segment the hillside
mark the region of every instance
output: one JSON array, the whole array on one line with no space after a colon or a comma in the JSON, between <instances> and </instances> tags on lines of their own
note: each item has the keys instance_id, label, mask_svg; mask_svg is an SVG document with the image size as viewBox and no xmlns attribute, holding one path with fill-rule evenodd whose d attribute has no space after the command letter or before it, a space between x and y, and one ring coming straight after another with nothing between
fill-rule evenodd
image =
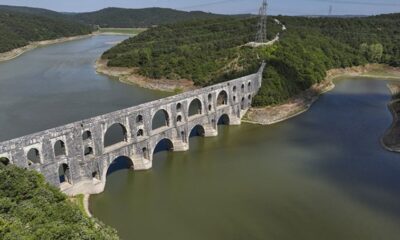
<instances>
[{"instance_id":1,"label":"hillside","mask_svg":"<svg viewBox=\"0 0 400 240\"><path fill-rule=\"evenodd\" d=\"M73 16L75 18L87 24L96 25L103 27L137 28L148 27L155 25L174 23L188 20L199 19L214 18L220 16L215 14L207 13L198 11L192 12L179 11L174 9L158 8L133 9L113 8L107 8L98 11L86 13L80 13Z\"/></svg>"},{"instance_id":2,"label":"hillside","mask_svg":"<svg viewBox=\"0 0 400 240\"><path fill-rule=\"evenodd\" d=\"M57 13L49 11L52 14L48 14L47 10L38 10L38 12L32 13L30 8L22 8L18 11L2 6L0 9L0 53L6 52L16 48L28 45L31 41L38 41L55 39L63 37L70 37L72 36L88 34L92 32L92 28L86 25L81 24L71 20L65 19ZM29 11L27 13L23 11Z\"/></svg>"},{"instance_id":3,"label":"hillside","mask_svg":"<svg viewBox=\"0 0 400 240\"><path fill-rule=\"evenodd\" d=\"M45 182L44 177L35 172L22 169L10 165L6 166L0 160L0 239L8 240L17 239L119 239L115 231L96 220L85 216L78 207L67 199L67 197L55 188L50 186Z\"/></svg>"},{"instance_id":4,"label":"hillside","mask_svg":"<svg viewBox=\"0 0 400 240\"><path fill-rule=\"evenodd\" d=\"M242 45L253 39L256 31L256 19L219 19L203 21L194 21L188 23L157 27L125 41L104 53L102 58L108 60L108 65L114 67L125 67L138 68L138 73L151 78L184 79L192 80L197 86L204 86L249 73L254 72L263 60L267 62L267 68L264 77L264 83L258 95L254 100L255 105L261 106L279 103L321 81L325 78L327 69L347 67L369 63L385 63L394 66L400 66L400 19L397 14L373 17L357 18L318 18L296 17L275 17L285 24L288 30L281 33L281 40L273 46L254 49ZM268 27L270 35L269 40L280 29L270 21Z\"/></svg>"}]
</instances>

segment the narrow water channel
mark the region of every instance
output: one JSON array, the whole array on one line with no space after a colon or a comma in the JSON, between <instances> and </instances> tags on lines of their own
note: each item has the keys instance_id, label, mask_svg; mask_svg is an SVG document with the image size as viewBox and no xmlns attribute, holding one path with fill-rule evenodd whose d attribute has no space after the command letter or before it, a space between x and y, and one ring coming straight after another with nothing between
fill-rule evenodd
<instances>
[{"instance_id":1,"label":"narrow water channel","mask_svg":"<svg viewBox=\"0 0 400 240\"><path fill-rule=\"evenodd\" d=\"M105 193L91 197L90 206L95 217L116 228L123 239L203 240L238 239L306 239L398 239L400 232L400 155L385 151L380 144L380 138L392 121L387 106L390 97L384 81L359 79L338 81L336 90L324 95L308 112L288 121L271 126L260 126L245 124L235 127L220 126L218 137L210 138L193 137L190 141L190 151L182 153L159 152L155 157L152 170L138 172L123 170L108 175ZM9 139L162 97L166 94L125 85L95 73L93 66L96 58L114 42L125 39L120 36L98 36L92 38L36 49L14 60L0 64L0 141Z\"/></svg>"}]
</instances>

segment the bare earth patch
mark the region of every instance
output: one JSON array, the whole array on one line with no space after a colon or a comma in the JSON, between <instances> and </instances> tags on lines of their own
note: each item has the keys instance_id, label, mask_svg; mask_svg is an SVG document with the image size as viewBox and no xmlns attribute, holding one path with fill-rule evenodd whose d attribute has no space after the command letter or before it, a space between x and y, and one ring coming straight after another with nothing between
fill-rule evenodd
<instances>
[{"instance_id":1,"label":"bare earth patch","mask_svg":"<svg viewBox=\"0 0 400 240\"><path fill-rule=\"evenodd\" d=\"M142 76L137 73L138 69L137 68L117 67L108 67L107 64L108 60L98 59L95 66L97 72L108 76L116 78L120 81L124 83L135 85L145 88L156 90L171 92L183 92L193 90L197 88L192 81L185 79L174 80L168 79L153 79L143 76Z\"/></svg>"},{"instance_id":2,"label":"bare earth patch","mask_svg":"<svg viewBox=\"0 0 400 240\"><path fill-rule=\"evenodd\" d=\"M363 77L385 79L400 79L400 68L396 68L379 64L367 64L369 65L347 68L327 70L327 76L325 80L318 84L313 85L311 88L300 94L292 98L285 103L279 105L260 108L253 108L248 111L243 121L245 122L268 125L280 122L296 116L308 110L315 101L317 100L319 95L333 89L334 87L333 80L337 78L348 77Z\"/></svg>"},{"instance_id":3,"label":"bare earth patch","mask_svg":"<svg viewBox=\"0 0 400 240\"><path fill-rule=\"evenodd\" d=\"M83 35L71 37L67 37L51 40L32 42L29 44L23 47L11 50L11 51L0 53L0 62L5 61L7 61L15 58L27 52L36 48L48 45L66 42L69 41L77 40L94 36L95 34L89 34L87 35Z\"/></svg>"}]
</instances>

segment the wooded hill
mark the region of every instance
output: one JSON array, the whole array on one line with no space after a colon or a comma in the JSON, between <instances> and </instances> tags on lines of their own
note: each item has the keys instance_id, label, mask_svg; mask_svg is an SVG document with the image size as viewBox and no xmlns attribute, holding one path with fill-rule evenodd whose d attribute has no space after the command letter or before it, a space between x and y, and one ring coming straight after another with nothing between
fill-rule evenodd
<instances>
[{"instance_id":1,"label":"wooded hill","mask_svg":"<svg viewBox=\"0 0 400 240\"><path fill-rule=\"evenodd\" d=\"M200 86L212 84L256 71L262 61L266 61L267 65L262 88L254 101L254 105L261 106L279 103L323 80L327 70L334 68L347 67L369 63L385 63L394 66L400 66L400 18L398 14L392 14L373 17L355 18L335 18L275 17L285 24L288 30L281 33L281 40L272 47L250 48L242 45L254 39L256 28L257 19L240 19L230 18L194 21L190 22L157 27L125 41L104 53L103 58L109 60L109 66L132 67L138 67L140 74L153 78L190 79ZM279 27L270 19L268 24L269 40L279 31Z\"/></svg>"},{"instance_id":2,"label":"wooded hill","mask_svg":"<svg viewBox=\"0 0 400 240\"><path fill-rule=\"evenodd\" d=\"M28 45L31 41L38 41L54 39L65 37L88 34L92 32L92 27L67 19L61 14L60 14L46 10L34 12L31 12L31 9L21 8L17 8L21 11L16 11L2 6L0 9L0 53L10 51L10 50Z\"/></svg>"},{"instance_id":3,"label":"wooded hill","mask_svg":"<svg viewBox=\"0 0 400 240\"><path fill-rule=\"evenodd\" d=\"M162 8L129 9L117 8L107 8L98 11L86 13L80 13L73 16L73 18L79 20L84 23L93 25L97 25L101 27L137 28L144 28L162 24L167 24L190 20L197 19L201 19L214 18L220 16L215 14L198 11L190 12L180 11L172 9Z\"/></svg>"},{"instance_id":4,"label":"wooded hill","mask_svg":"<svg viewBox=\"0 0 400 240\"><path fill-rule=\"evenodd\" d=\"M86 217L83 212L63 194L57 189L45 183L44 177L33 171L21 169L11 165L5 166L0 160L0 239L4 240L27 239L87 239L100 240L119 239L116 233L116 231L93 218Z\"/></svg>"}]
</instances>

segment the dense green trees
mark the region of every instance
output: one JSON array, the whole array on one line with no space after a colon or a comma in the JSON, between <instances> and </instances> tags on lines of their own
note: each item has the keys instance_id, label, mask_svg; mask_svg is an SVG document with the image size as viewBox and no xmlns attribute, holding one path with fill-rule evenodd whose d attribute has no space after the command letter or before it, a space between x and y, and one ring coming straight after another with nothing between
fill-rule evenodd
<instances>
[{"instance_id":1,"label":"dense green trees","mask_svg":"<svg viewBox=\"0 0 400 240\"><path fill-rule=\"evenodd\" d=\"M254 39L258 19L252 18L243 19L229 18L195 21L157 27L141 34L137 37L129 39L104 53L103 58L110 60L108 66L138 67L140 74L154 78L189 79L201 86L212 84L255 71L262 61L266 61L267 65L262 88L254 100L255 105L260 106L279 103L319 82L325 78L326 71L333 68L347 67L369 63L385 63L395 66L400 66L400 18L398 14L359 18L323 18L289 17L280 16L275 17L287 26L288 30L281 33L281 40L273 47L251 48L242 45ZM268 26L270 40L282 29L270 18Z\"/></svg>"},{"instance_id":2,"label":"dense green trees","mask_svg":"<svg viewBox=\"0 0 400 240\"><path fill-rule=\"evenodd\" d=\"M191 12L180 11L172 9L162 8L129 9L118 8L107 8L98 11L73 15L73 18L80 20L86 24L97 25L101 27L113 27L136 28L150 27L156 25L180 22L186 20L201 19L214 18L221 15L202 12L199 11Z\"/></svg>"},{"instance_id":3,"label":"dense green trees","mask_svg":"<svg viewBox=\"0 0 400 240\"><path fill-rule=\"evenodd\" d=\"M26 45L33 41L37 41L54 39L62 37L67 37L92 33L92 28L90 27L64 18L57 15L50 14L45 17L46 13L40 14L35 12L34 14L20 12L8 9L0 8L0 53L9 51Z\"/></svg>"},{"instance_id":4,"label":"dense green trees","mask_svg":"<svg viewBox=\"0 0 400 240\"><path fill-rule=\"evenodd\" d=\"M24 170L11 165L5 166L0 160L0 239L6 240L23 239L91 239L102 239L106 240L118 238L114 230L95 220L87 217L80 211L78 207L68 200L64 194L60 193L57 189L46 184L44 178L40 175L33 171Z\"/></svg>"}]
</instances>

